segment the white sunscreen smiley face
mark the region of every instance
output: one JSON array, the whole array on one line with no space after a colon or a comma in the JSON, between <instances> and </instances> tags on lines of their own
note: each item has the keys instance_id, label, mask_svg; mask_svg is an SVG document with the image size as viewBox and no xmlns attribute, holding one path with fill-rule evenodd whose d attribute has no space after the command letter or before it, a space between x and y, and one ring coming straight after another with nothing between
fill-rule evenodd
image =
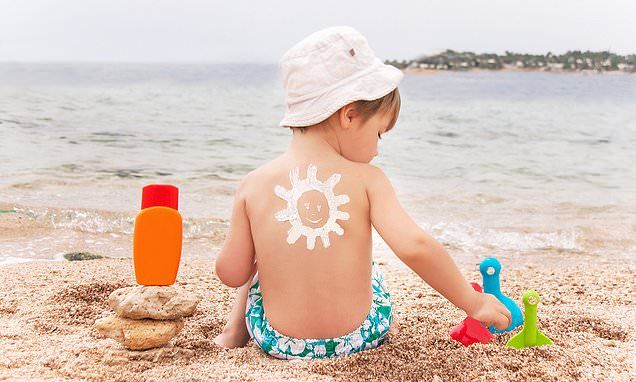
<instances>
[{"instance_id":1,"label":"white sunscreen smiley face","mask_svg":"<svg viewBox=\"0 0 636 382\"><path fill-rule=\"evenodd\" d=\"M276 213L275 218L279 221L288 221L292 224L288 232L287 242L292 245L302 236L307 237L307 249L314 250L316 238L320 237L325 248L330 246L329 233L333 231L340 236L344 234L344 230L335 220L349 220L349 214L343 211L339 211L338 207L349 202L349 196L345 194L334 195L334 186L339 182L341 175L336 173L330 176L327 181L322 182L316 178L317 170L315 165L309 164L307 171L307 178L299 179L299 168L290 171L289 175L292 188L288 190L278 184L274 189L275 194L287 202L287 207Z\"/></svg>"},{"instance_id":2,"label":"white sunscreen smiley face","mask_svg":"<svg viewBox=\"0 0 636 382\"><path fill-rule=\"evenodd\" d=\"M297 209L302 222L306 225L314 228L318 228L324 224L328 220L329 214L328 203L324 195L320 191L314 190L309 190L301 195L298 201ZM323 208L324 205L327 208Z\"/></svg>"}]
</instances>

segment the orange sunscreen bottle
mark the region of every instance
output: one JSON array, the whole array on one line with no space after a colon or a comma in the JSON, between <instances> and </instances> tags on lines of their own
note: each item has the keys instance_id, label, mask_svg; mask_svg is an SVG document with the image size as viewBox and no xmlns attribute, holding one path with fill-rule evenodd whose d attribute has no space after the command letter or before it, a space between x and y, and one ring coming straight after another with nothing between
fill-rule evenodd
<instances>
[{"instance_id":1,"label":"orange sunscreen bottle","mask_svg":"<svg viewBox=\"0 0 636 382\"><path fill-rule=\"evenodd\" d=\"M134 226L133 243L133 254L136 282L141 285L155 285L164 286L171 285L175 282L179 266L182 248L182 219L178 209L178 188L172 185L152 184L144 187L142 191L142 209L137 215Z\"/></svg>"}]
</instances>

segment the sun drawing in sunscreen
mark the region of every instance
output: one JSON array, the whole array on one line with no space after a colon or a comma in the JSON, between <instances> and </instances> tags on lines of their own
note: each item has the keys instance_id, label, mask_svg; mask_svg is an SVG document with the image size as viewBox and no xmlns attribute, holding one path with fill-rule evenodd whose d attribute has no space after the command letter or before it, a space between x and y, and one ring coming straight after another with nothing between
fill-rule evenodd
<instances>
[{"instance_id":1,"label":"sun drawing in sunscreen","mask_svg":"<svg viewBox=\"0 0 636 382\"><path fill-rule=\"evenodd\" d=\"M307 249L314 250L316 238L320 237L325 248L330 247L329 235L332 231L339 235L344 235L344 230L335 220L349 220L349 213L337 210L339 206L350 201L349 196L345 194L335 195L334 188L341 178L339 173L332 174L324 183L316 178L317 167L310 163L307 170L307 176L304 180L299 178L299 170L296 166L289 174L292 188L288 190L278 184L274 189L275 194L287 202L287 207L274 215L278 221L288 221L292 224L288 232L287 243L294 244L302 235L307 238Z\"/></svg>"}]
</instances>

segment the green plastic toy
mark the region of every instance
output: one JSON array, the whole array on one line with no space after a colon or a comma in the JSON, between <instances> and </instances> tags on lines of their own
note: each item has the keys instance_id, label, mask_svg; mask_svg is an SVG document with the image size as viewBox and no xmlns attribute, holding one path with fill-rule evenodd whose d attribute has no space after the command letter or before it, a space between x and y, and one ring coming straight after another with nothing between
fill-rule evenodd
<instances>
[{"instance_id":1,"label":"green plastic toy","mask_svg":"<svg viewBox=\"0 0 636 382\"><path fill-rule=\"evenodd\" d=\"M538 330L537 319L537 308L539 301L539 296L537 292L533 290L528 290L523 294L524 314L524 324L522 330L508 341L506 345L519 349L529 347L554 344L551 339L550 339Z\"/></svg>"}]
</instances>

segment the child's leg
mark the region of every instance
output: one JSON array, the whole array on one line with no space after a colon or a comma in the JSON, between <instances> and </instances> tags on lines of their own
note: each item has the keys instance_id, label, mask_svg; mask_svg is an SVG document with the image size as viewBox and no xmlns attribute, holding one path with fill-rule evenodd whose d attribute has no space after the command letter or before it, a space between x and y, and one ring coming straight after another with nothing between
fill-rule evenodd
<instances>
[{"instance_id":1,"label":"child's leg","mask_svg":"<svg viewBox=\"0 0 636 382\"><path fill-rule=\"evenodd\" d=\"M250 336L246 326L245 319L246 304L249 290L253 277L256 271L256 267L247 283L238 288L238 292L231 311L229 319L221 333L213 339L216 344L225 348L229 348L242 347L250 340Z\"/></svg>"}]
</instances>

